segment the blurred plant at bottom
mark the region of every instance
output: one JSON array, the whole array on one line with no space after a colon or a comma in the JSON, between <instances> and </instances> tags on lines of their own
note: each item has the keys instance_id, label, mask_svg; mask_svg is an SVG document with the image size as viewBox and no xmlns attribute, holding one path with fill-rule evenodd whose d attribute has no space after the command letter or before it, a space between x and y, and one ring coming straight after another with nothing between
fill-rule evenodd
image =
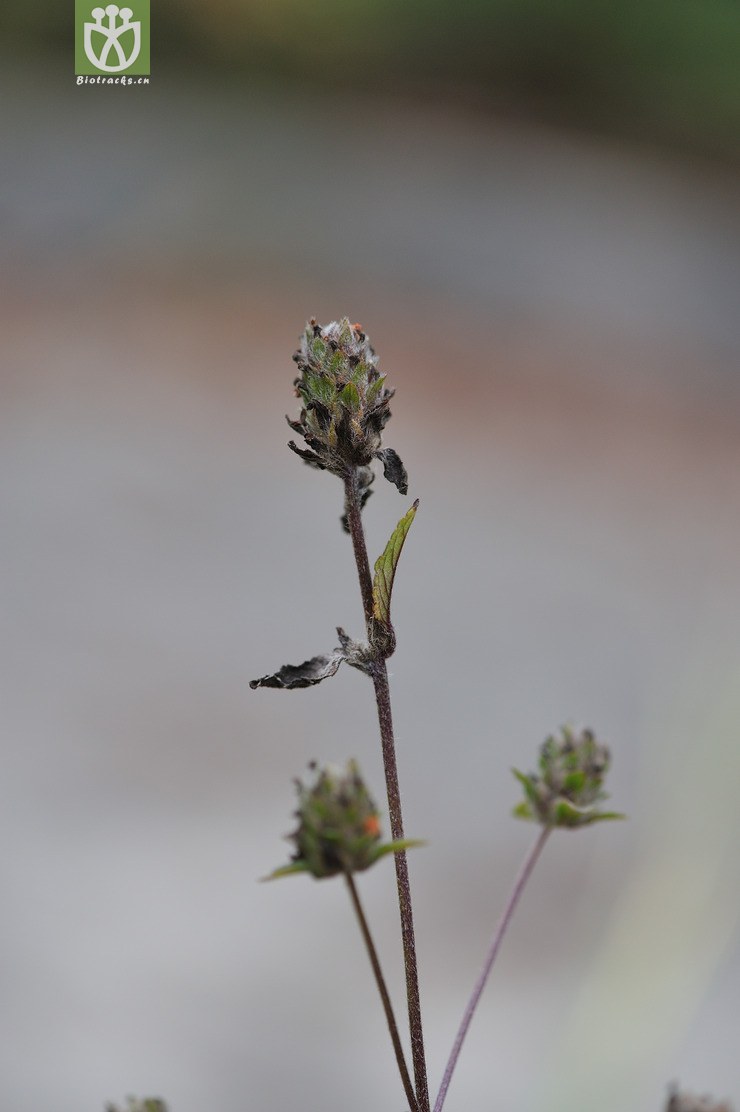
<instances>
[{"instance_id":1,"label":"blurred plant at bottom","mask_svg":"<svg viewBox=\"0 0 740 1112\"><path fill-rule=\"evenodd\" d=\"M417 840L401 839L382 844L378 810L361 776L356 762L350 759L344 771L332 765L319 769L315 762L309 766L317 775L309 788L296 779L299 803L296 813L299 825L289 837L296 847L290 864L276 870L265 879L272 879L305 871L317 879L343 875L370 962L384 1011L398 1069L411 1112L421 1112L406 1061L390 997L378 955L354 879L353 873L364 871L384 856L422 844Z\"/></svg>"},{"instance_id":2,"label":"blurred plant at bottom","mask_svg":"<svg viewBox=\"0 0 740 1112\"><path fill-rule=\"evenodd\" d=\"M711 1097L705 1095L700 1096L687 1092L680 1092L674 1087L670 1092L664 1112L733 1112L730 1103L725 1101L717 1102Z\"/></svg>"},{"instance_id":3,"label":"blurred plant at bottom","mask_svg":"<svg viewBox=\"0 0 740 1112\"><path fill-rule=\"evenodd\" d=\"M168 1109L164 1101L160 1098L144 1098L140 1099L129 1096L126 1103L123 1107L113 1104L107 1104L105 1112L168 1112Z\"/></svg>"}]
</instances>

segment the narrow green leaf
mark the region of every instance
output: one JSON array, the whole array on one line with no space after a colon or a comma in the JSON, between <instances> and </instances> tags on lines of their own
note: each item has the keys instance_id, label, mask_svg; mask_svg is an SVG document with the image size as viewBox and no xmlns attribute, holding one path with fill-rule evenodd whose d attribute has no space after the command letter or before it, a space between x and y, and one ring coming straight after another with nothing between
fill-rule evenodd
<instances>
[{"instance_id":1,"label":"narrow green leaf","mask_svg":"<svg viewBox=\"0 0 740 1112\"><path fill-rule=\"evenodd\" d=\"M368 367L364 362L360 361L350 375L350 381L354 383L359 388L366 382L368 375Z\"/></svg>"},{"instance_id":2,"label":"narrow green leaf","mask_svg":"<svg viewBox=\"0 0 740 1112\"><path fill-rule=\"evenodd\" d=\"M377 860L388 854L403 851L407 849L426 845L425 841L417 839L405 839L391 842L378 847L375 860Z\"/></svg>"},{"instance_id":3,"label":"narrow green leaf","mask_svg":"<svg viewBox=\"0 0 740 1112\"><path fill-rule=\"evenodd\" d=\"M298 861L276 869L265 877L259 878L264 881L267 881L298 873L309 871L306 862L302 861Z\"/></svg>"},{"instance_id":4,"label":"narrow green leaf","mask_svg":"<svg viewBox=\"0 0 740 1112\"><path fill-rule=\"evenodd\" d=\"M418 498L395 528L383 553L374 564L373 599L373 612L375 619L390 626L390 605L395 573L402 548L419 504Z\"/></svg>"},{"instance_id":5,"label":"narrow green leaf","mask_svg":"<svg viewBox=\"0 0 740 1112\"><path fill-rule=\"evenodd\" d=\"M531 777L514 768L512 771L523 787L529 801L533 806L537 801L537 797L535 785Z\"/></svg>"},{"instance_id":6,"label":"narrow green leaf","mask_svg":"<svg viewBox=\"0 0 740 1112\"><path fill-rule=\"evenodd\" d=\"M576 828L591 825L600 821L626 818L623 814L612 812L602 812L585 807L579 807L566 799L561 799L556 802L553 825L569 828Z\"/></svg>"},{"instance_id":7,"label":"narrow green leaf","mask_svg":"<svg viewBox=\"0 0 740 1112\"><path fill-rule=\"evenodd\" d=\"M366 405L371 406L382 389L386 379L386 376L381 376L368 386L366 393Z\"/></svg>"}]
</instances>

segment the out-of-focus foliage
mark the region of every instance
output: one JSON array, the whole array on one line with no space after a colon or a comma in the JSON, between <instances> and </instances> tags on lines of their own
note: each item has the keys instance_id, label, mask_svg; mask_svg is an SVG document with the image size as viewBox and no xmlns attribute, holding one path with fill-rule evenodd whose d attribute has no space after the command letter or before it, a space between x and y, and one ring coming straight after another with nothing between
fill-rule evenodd
<instances>
[{"instance_id":1,"label":"out-of-focus foliage","mask_svg":"<svg viewBox=\"0 0 740 1112\"><path fill-rule=\"evenodd\" d=\"M401 0L209 0L157 0L153 14L154 71L161 75L163 61L228 69L302 83L382 93L410 92L582 127L656 143L696 150L736 160L740 146L740 67L736 56L740 32L740 5L733 0L572 0ZM30 52L39 41L67 50L72 10L47 0L4 0L2 39Z\"/></svg>"},{"instance_id":2,"label":"out-of-focus foliage","mask_svg":"<svg viewBox=\"0 0 740 1112\"><path fill-rule=\"evenodd\" d=\"M149 1098L139 1099L132 1097L128 1097L126 1107L120 1110L116 1105L110 1104L106 1107L106 1112L168 1112L167 1105L159 1098Z\"/></svg>"}]
</instances>

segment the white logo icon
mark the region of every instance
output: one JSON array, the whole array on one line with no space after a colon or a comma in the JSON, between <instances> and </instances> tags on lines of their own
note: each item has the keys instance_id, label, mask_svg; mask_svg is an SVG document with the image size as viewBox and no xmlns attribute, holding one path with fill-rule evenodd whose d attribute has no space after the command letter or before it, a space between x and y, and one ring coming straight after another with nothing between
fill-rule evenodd
<instances>
[{"instance_id":1,"label":"white logo icon","mask_svg":"<svg viewBox=\"0 0 740 1112\"><path fill-rule=\"evenodd\" d=\"M114 4L109 4L105 9L98 7L94 8L91 13L94 23L84 22L84 47L87 58L95 67L106 72L119 72L130 67L136 60L141 50L141 21L131 21L133 13L131 8L126 7L120 8ZM133 45L127 57L119 40L124 33L133 30ZM98 43L101 47L100 53L96 55L93 45L93 33L98 39ZM109 60L112 53L115 59L111 65ZM107 24L103 24L104 16L108 17ZM104 37L101 45L98 36ZM116 26L118 16L121 22Z\"/></svg>"}]
</instances>

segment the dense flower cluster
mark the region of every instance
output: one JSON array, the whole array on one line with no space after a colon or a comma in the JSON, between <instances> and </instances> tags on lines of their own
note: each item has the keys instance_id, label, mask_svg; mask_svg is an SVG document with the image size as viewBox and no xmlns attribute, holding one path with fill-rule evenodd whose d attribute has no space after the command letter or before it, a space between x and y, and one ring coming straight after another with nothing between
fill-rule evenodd
<instances>
[{"instance_id":1,"label":"dense flower cluster","mask_svg":"<svg viewBox=\"0 0 740 1112\"><path fill-rule=\"evenodd\" d=\"M299 805L297 810L298 826L291 837L295 845L294 861L303 862L311 874L319 879L340 873L362 871L375 862L380 838L379 812L360 775L356 762L350 760L345 771L328 765L319 772L314 784L308 788L298 780Z\"/></svg>"},{"instance_id":2,"label":"dense flower cluster","mask_svg":"<svg viewBox=\"0 0 740 1112\"><path fill-rule=\"evenodd\" d=\"M291 441L288 445L310 466L329 471L343 479L356 472L360 488L366 501L373 476L370 466L374 458L382 462L386 478L395 484L402 494L407 494L408 477L401 461L393 449L382 448L382 432L390 417L389 402L395 392L385 386L385 377L379 373L377 356L360 326L345 318L322 327L313 319L307 324L298 349L293 357L301 374L295 381L296 393L303 404L298 420L287 419L291 428L302 436L307 446L304 450Z\"/></svg>"},{"instance_id":3,"label":"dense flower cluster","mask_svg":"<svg viewBox=\"0 0 740 1112\"><path fill-rule=\"evenodd\" d=\"M289 836L295 847L291 863L275 870L267 880L305 871L317 879L364 871L384 856L422 844L416 840L401 840L388 843L381 843L381 829L378 810L361 776L356 761L350 760L344 770L330 764L319 770L314 763L310 767L316 776L310 787L296 779L298 795L297 827Z\"/></svg>"}]
</instances>

